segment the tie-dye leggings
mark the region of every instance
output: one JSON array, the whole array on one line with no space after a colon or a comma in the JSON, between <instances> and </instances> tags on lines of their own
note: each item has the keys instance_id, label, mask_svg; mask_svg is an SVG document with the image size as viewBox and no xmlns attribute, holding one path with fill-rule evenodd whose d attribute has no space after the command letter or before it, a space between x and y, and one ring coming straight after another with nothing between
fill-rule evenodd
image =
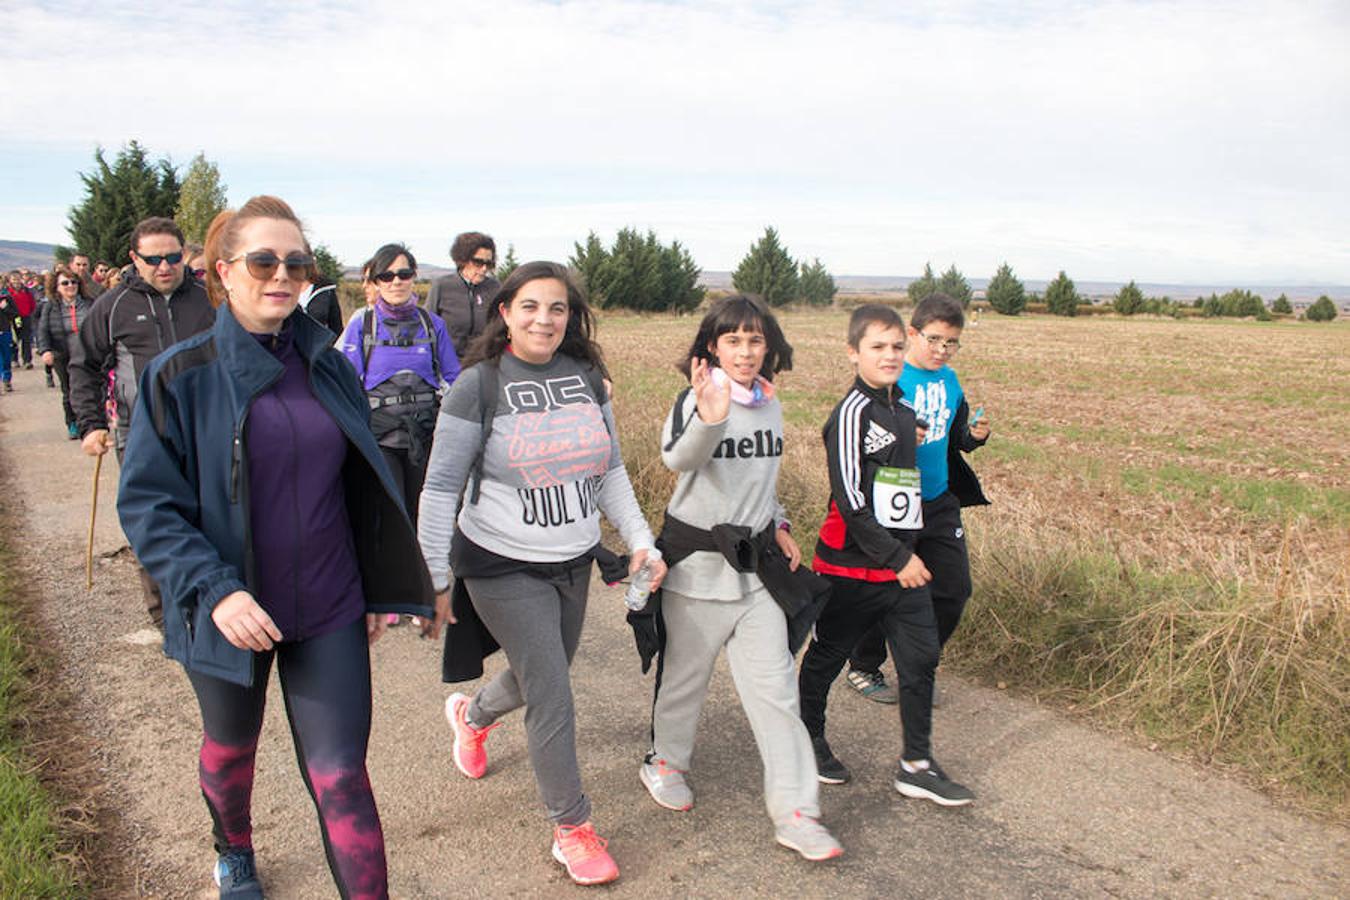
<instances>
[{"instance_id":1,"label":"tie-dye leggings","mask_svg":"<svg viewBox=\"0 0 1350 900\"><path fill-rule=\"evenodd\" d=\"M200 785L213 820L216 849L251 848L251 801L257 744L262 724L268 678L274 656L301 773L317 809L330 869L342 898L384 898L388 897L386 863L382 831L365 764L371 721L371 678L364 615L355 623L309 640L279 643L273 651L255 654L254 684L248 688L203 674L188 672L203 718L204 736L200 756Z\"/></svg>"}]
</instances>

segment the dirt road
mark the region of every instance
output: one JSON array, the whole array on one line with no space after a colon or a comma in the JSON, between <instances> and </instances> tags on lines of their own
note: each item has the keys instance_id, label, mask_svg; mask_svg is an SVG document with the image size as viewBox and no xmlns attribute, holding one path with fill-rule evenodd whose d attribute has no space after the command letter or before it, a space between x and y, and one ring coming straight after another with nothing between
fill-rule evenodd
<instances>
[{"instance_id":1,"label":"dirt road","mask_svg":"<svg viewBox=\"0 0 1350 900\"><path fill-rule=\"evenodd\" d=\"M574 675L584 782L595 803L595 818L624 874L606 895L633 897L1044 897L1048 896L1339 897L1350 896L1350 831L1298 816L1231 780L1155 753L1013 696L944 676L945 705L935 714L935 748L945 768L978 792L976 805L955 811L899 797L889 786L899 736L896 709L867 702L840 683L831 699L831 742L856 775L849 786L821 786L824 815L848 851L836 864L808 864L775 844L762 804L758 756L725 666L715 676L692 775L697 806L683 815L655 807L636 778L648 723L650 680L639 674L618 591L597 584ZM96 552L103 554L92 593L84 591L83 548L93 464L65 436L57 395L36 370L15 372L16 393L0 396L0 451L22 480L5 486L3 502L17 504L27 530L7 537L23 560L22 576L40 597L39 627L59 651L60 679L77 689L73 715L94 742L118 821L106 837L128 861L134 885L104 886L108 896L213 897L209 823L195 777L200 725L193 697L179 666L165 659L148 625L113 506L118 470L111 458L104 468ZM406 627L391 631L374 649L375 717L369 764L386 831L393 896L407 898L580 895L548 855L549 831L536 796L518 714L492 735L488 777L472 783L453 770L442 706L449 689L439 682L439 650ZM334 897L309 799L300 780L275 685L260 750L254 812L261 877L273 898Z\"/></svg>"}]
</instances>

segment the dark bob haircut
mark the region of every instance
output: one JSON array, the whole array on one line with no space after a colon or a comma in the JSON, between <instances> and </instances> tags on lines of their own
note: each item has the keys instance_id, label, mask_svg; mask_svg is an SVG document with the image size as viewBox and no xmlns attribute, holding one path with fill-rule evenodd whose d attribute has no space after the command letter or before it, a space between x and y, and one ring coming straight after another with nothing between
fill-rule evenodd
<instances>
[{"instance_id":1,"label":"dark bob haircut","mask_svg":"<svg viewBox=\"0 0 1350 900\"><path fill-rule=\"evenodd\" d=\"M388 269L399 256L404 256L408 259L409 267L416 271L417 267L416 259L410 250L402 243L388 243L377 249L367 264L366 277L372 278Z\"/></svg>"},{"instance_id":2,"label":"dark bob haircut","mask_svg":"<svg viewBox=\"0 0 1350 900\"><path fill-rule=\"evenodd\" d=\"M469 345L462 363L465 368L484 360L499 361L509 342L509 333L502 313L509 308L520 290L530 282L543 279L557 280L565 286L568 300L569 314L563 338L557 351L592 365L604 376L608 377L601 349L593 337L596 330L595 318L578 283L565 266L550 261L531 261L518 266L507 278L493 302L496 314L490 317L482 333Z\"/></svg>"},{"instance_id":3,"label":"dark bob haircut","mask_svg":"<svg viewBox=\"0 0 1350 900\"><path fill-rule=\"evenodd\" d=\"M767 304L758 295L736 294L715 301L701 322L697 332L686 354L676 366L688 379L693 360L702 359L716 366L715 354L712 349L723 334L744 330L763 334L767 345L760 375L771 381L776 373L791 369L793 351Z\"/></svg>"}]
</instances>

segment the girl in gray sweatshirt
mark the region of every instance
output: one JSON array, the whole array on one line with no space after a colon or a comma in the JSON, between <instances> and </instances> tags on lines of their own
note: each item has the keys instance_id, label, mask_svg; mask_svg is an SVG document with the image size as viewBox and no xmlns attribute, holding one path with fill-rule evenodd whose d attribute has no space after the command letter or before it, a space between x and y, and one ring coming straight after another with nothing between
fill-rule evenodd
<instances>
[{"instance_id":1,"label":"girl in gray sweatshirt","mask_svg":"<svg viewBox=\"0 0 1350 900\"><path fill-rule=\"evenodd\" d=\"M661 610L666 635L653 710L653 744L640 770L640 778L658 805L675 810L689 810L694 798L684 775L690 768L697 723L715 662L723 647L764 765L765 802L779 842L813 861L841 855L839 842L818 822L817 775L812 745L799 717L794 660L789 650L785 615L755 572L737 571L719 551L697 550L672 563L662 591ZM662 430L663 463L680 474L666 513L667 542L674 528L726 532L719 526L738 526L766 539L768 531L794 571L802 558L775 490L785 442L782 409L771 377L791 366L791 350L770 310L757 298L739 295L718 300L706 315L680 368L690 378L690 389L681 393Z\"/></svg>"}]
</instances>

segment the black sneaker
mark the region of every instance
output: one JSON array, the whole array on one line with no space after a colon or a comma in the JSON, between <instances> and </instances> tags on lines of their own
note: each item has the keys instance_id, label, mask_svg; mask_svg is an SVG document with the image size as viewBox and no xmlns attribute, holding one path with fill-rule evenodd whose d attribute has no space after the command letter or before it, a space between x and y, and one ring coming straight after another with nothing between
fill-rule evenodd
<instances>
[{"instance_id":1,"label":"black sneaker","mask_svg":"<svg viewBox=\"0 0 1350 900\"><path fill-rule=\"evenodd\" d=\"M949 779L937 763L930 759L928 767L912 773L905 770L903 765L899 766L894 783L895 789L902 795L910 798L927 799L944 806L961 806L971 803L976 796L966 787Z\"/></svg>"},{"instance_id":2,"label":"black sneaker","mask_svg":"<svg viewBox=\"0 0 1350 900\"><path fill-rule=\"evenodd\" d=\"M812 738L812 744L816 762L819 782L827 784L840 784L847 783L851 778L851 774L848 768L834 756L824 735Z\"/></svg>"}]
</instances>

